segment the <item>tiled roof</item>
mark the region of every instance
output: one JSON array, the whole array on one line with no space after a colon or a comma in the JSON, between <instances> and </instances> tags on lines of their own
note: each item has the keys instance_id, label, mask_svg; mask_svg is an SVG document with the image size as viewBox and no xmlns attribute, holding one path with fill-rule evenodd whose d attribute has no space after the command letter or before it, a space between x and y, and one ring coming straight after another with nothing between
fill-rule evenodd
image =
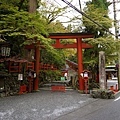
<instances>
[{"instance_id":1,"label":"tiled roof","mask_svg":"<svg viewBox=\"0 0 120 120\"><path fill-rule=\"evenodd\" d=\"M22 62L20 63L24 62L22 63L27 62L28 62L28 60L23 58L17 58L13 57L11 58L6 58L5 61L18 62ZM1 57L0 62L4 62L4 59L2 58Z\"/></svg>"}]
</instances>

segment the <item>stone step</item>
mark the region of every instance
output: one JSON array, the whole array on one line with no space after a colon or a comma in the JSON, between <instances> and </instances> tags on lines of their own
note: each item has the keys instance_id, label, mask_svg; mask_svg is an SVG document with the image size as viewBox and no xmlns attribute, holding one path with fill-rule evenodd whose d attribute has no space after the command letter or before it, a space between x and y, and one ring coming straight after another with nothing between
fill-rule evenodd
<instances>
[{"instance_id":1,"label":"stone step","mask_svg":"<svg viewBox=\"0 0 120 120\"><path fill-rule=\"evenodd\" d=\"M51 90L51 86L47 87L49 86L45 87L40 87L39 90ZM65 87L65 90L75 90L71 87Z\"/></svg>"}]
</instances>

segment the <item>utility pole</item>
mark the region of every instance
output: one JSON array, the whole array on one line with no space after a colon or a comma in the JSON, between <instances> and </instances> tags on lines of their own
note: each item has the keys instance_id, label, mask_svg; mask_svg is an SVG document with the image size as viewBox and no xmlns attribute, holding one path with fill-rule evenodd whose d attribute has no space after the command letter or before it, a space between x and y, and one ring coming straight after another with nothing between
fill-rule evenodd
<instances>
[{"instance_id":1,"label":"utility pole","mask_svg":"<svg viewBox=\"0 0 120 120\"><path fill-rule=\"evenodd\" d=\"M113 0L113 6L114 18L114 22L115 34L115 38L118 39L118 31L117 28L118 30L117 26L117 22L116 9L116 2L117 1Z\"/></svg>"},{"instance_id":2,"label":"utility pole","mask_svg":"<svg viewBox=\"0 0 120 120\"><path fill-rule=\"evenodd\" d=\"M118 40L118 25L117 27L118 24L116 10L117 12L116 7L116 3L120 2L120 1L117 1L113 0L113 9L114 17L114 21L115 35L115 40ZM117 68L118 72L117 70L118 74L118 90L120 90L120 53L118 51L118 70ZM120 50L120 49L119 48L119 50Z\"/></svg>"},{"instance_id":3,"label":"utility pole","mask_svg":"<svg viewBox=\"0 0 120 120\"><path fill-rule=\"evenodd\" d=\"M81 10L82 12L81 0L79 0L80 11Z\"/></svg>"}]
</instances>

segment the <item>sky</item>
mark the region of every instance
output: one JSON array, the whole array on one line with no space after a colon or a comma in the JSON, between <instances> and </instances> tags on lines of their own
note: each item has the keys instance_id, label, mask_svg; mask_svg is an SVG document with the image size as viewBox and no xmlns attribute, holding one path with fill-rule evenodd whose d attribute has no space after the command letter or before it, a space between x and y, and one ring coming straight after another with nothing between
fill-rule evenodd
<instances>
[{"instance_id":1,"label":"sky","mask_svg":"<svg viewBox=\"0 0 120 120\"><path fill-rule=\"evenodd\" d=\"M81 14L79 13L73 9L71 8L70 8L67 10L71 12L66 12L66 14L65 14L61 17L59 17L59 19L62 23L63 22L63 25L66 26L68 25L68 23L64 23L65 22L69 20L69 16L71 18L77 16ZM120 8L119 5L120 7L120 2L117 1L120 1L120 0L114 0L117 2L115 3L116 9L116 18L119 22L118 26L120 26ZM67 5L61 0L48 0L49 2L53 2L57 5L61 7L63 7ZM113 5L112 3L109 7L109 17L112 19L114 19ZM71 4L75 6L76 8L80 9L79 4L79 0L73 0L72 1ZM80 0L81 2L81 4L82 10L85 6L85 2L90 1L92 0ZM77 23L71 22L69 24L73 24L76 25L80 23L82 21L78 20L80 21L77 21ZM113 33L115 33L114 27L109 30ZM113 0L109 0L107 1L113 2ZM71 0L67 0L69 3ZM66 16L68 17L65 17Z\"/></svg>"}]
</instances>

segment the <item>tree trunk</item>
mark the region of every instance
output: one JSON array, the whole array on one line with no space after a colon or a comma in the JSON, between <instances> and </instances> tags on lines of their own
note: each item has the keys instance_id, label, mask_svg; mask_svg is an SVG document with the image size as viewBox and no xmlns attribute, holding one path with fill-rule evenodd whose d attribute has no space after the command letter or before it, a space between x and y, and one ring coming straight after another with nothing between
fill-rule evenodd
<instances>
[{"instance_id":1,"label":"tree trunk","mask_svg":"<svg viewBox=\"0 0 120 120\"><path fill-rule=\"evenodd\" d=\"M29 0L29 13L32 13L36 12L37 4L37 0Z\"/></svg>"}]
</instances>

